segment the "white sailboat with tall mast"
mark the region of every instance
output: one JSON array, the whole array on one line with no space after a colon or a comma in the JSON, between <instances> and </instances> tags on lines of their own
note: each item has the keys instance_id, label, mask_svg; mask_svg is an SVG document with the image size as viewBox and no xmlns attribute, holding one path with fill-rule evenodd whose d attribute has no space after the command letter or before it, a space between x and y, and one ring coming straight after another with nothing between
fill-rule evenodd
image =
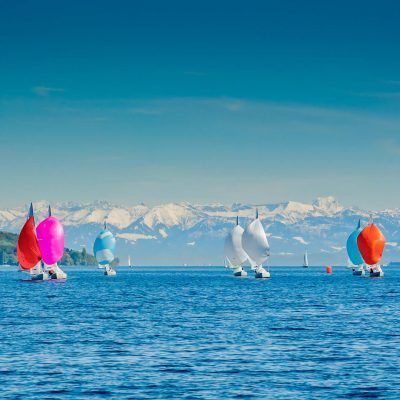
<instances>
[{"instance_id":1,"label":"white sailboat with tall mast","mask_svg":"<svg viewBox=\"0 0 400 400\"><path fill-rule=\"evenodd\" d=\"M242 244L242 237L244 230L239 224L238 217L236 219L236 226L230 231L225 240L224 250L225 258L225 267L233 270L234 276L239 277L247 277L247 272L243 268L243 264L248 260L248 256L243 249Z\"/></svg>"},{"instance_id":2,"label":"white sailboat with tall mast","mask_svg":"<svg viewBox=\"0 0 400 400\"><path fill-rule=\"evenodd\" d=\"M270 249L266 234L259 218L258 208L256 211L256 217L246 228L242 236L242 246L248 257L251 267L255 272L255 278L270 278L270 272L265 268L263 266L270 254Z\"/></svg>"},{"instance_id":3,"label":"white sailboat with tall mast","mask_svg":"<svg viewBox=\"0 0 400 400\"><path fill-rule=\"evenodd\" d=\"M307 268L309 267L308 256L307 251L306 249L304 256L303 264L303 268Z\"/></svg>"},{"instance_id":4,"label":"white sailboat with tall mast","mask_svg":"<svg viewBox=\"0 0 400 400\"><path fill-rule=\"evenodd\" d=\"M129 254L128 256L128 264L129 268L133 268L132 264L131 263L131 258Z\"/></svg>"}]
</instances>

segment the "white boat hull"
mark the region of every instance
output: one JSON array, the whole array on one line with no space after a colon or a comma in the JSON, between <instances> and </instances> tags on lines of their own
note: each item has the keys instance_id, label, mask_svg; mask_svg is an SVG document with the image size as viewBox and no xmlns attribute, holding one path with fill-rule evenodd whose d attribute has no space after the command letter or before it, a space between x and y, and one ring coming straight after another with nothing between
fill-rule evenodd
<instances>
[{"instance_id":1,"label":"white boat hull","mask_svg":"<svg viewBox=\"0 0 400 400\"><path fill-rule=\"evenodd\" d=\"M56 279L58 280L63 279L63 280L67 279L67 274L63 271L59 270L61 271L57 271L51 275L50 279Z\"/></svg>"},{"instance_id":2,"label":"white boat hull","mask_svg":"<svg viewBox=\"0 0 400 400\"><path fill-rule=\"evenodd\" d=\"M255 271L255 278L258 279L265 279L270 278L270 272L264 269L264 268L260 268Z\"/></svg>"},{"instance_id":3,"label":"white boat hull","mask_svg":"<svg viewBox=\"0 0 400 400\"><path fill-rule=\"evenodd\" d=\"M247 277L248 274L247 273L243 268L238 269L234 270L234 276L237 277Z\"/></svg>"},{"instance_id":4,"label":"white boat hull","mask_svg":"<svg viewBox=\"0 0 400 400\"><path fill-rule=\"evenodd\" d=\"M104 272L104 275L109 276L114 276L116 275L116 271L114 269L110 268L106 268Z\"/></svg>"}]
</instances>

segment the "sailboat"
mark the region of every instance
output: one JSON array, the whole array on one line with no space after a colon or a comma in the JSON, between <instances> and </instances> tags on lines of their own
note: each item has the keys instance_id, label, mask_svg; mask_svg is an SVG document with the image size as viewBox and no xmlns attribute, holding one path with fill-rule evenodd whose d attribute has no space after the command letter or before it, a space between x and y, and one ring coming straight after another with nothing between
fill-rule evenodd
<instances>
[{"instance_id":1,"label":"sailboat","mask_svg":"<svg viewBox=\"0 0 400 400\"><path fill-rule=\"evenodd\" d=\"M133 267L131 264L131 258L129 254L128 259L128 265L130 268L134 268Z\"/></svg>"},{"instance_id":2,"label":"sailboat","mask_svg":"<svg viewBox=\"0 0 400 400\"><path fill-rule=\"evenodd\" d=\"M114 254L116 241L113 235L107 228L106 222L104 222L104 228L99 234L95 240L93 250L95 256L99 264L104 267L104 275L109 276L115 276L116 272L110 264L114 259Z\"/></svg>"},{"instance_id":3,"label":"sailboat","mask_svg":"<svg viewBox=\"0 0 400 400\"><path fill-rule=\"evenodd\" d=\"M243 277L247 276L247 272L244 270L242 265L248 260L248 256L242 247L242 237L244 230L239 224L238 217L236 219L236 225L228 234L225 240L224 250L225 258L225 267L233 270L234 276L239 277Z\"/></svg>"},{"instance_id":4,"label":"sailboat","mask_svg":"<svg viewBox=\"0 0 400 400\"><path fill-rule=\"evenodd\" d=\"M242 236L242 246L248 257L251 267L255 272L255 278L270 278L270 272L264 268L262 264L267 260L270 254L269 250L270 250L265 231L259 218L258 209L256 211L256 218L246 228Z\"/></svg>"},{"instance_id":5,"label":"sailboat","mask_svg":"<svg viewBox=\"0 0 400 400\"><path fill-rule=\"evenodd\" d=\"M64 250L64 234L62 225L57 219L51 216L51 210L49 206L49 217L43 221L35 228L34 212L32 202L29 209L27 220L19 235L17 246L17 255L21 271L29 272L32 281L45 281L51 279L65 281L68 276L58 267L57 263L62 257Z\"/></svg>"},{"instance_id":6,"label":"sailboat","mask_svg":"<svg viewBox=\"0 0 400 400\"><path fill-rule=\"evenodd\" d=\"M64 230L60 221L56 218L52 216L51 208L49 205L48 212L48 217L41 222L37 227L36 230L39 247L42 255L42 260L44 264L44 271L48 274L51 279L62 280L67 280L67 274L57 265L63 256L64 252Z\"/></svg>"},{"instance_id":7,"label":"sailboat","mask_svg":"<svg viewBox=\"0 0 400 400\"><path fill-rule=\"evenodd\" d=\"M357 238L357 244L363 259L368 266L369 264L370 273L370 277L384 277L384 272L380 264L379 264L384 251L385 243L385 237L379 229L377 225L370 223L360 233Z\"/></svg>"},{"instance_id":8,"label":"sailboat","mask_svg":"<svg viewBox=\"0 0 400 400\"><path fill-rule=\"evenodd\" d=\"M48 274L43 271L41 261L42 257L36 233L34 215L33 206L31 202L26 221L22 228L18 238L17 247L17 254L20 270L29 273L32 280L48 280Z\"/></svg>"},{"instance_id":9,"label":"sailboat","mask_svg":"<svg viewBox=\"0 0 400 400\"><path fill-rule=\"evenodd\" d=\"M347 240L346 245L347 252L348 256L348 261L350 261L352 265L351 267L353 276L361 276L365 275L364 260L359 250L357 242L358 237L362 230L361 227L361 220L359 220L357 227L350 235Z\"/></svg>"},{"instance_id":10,"label":"sailboat","mask_svg":"<svg viewBox=\"0 0 400 400\"><path fill-rule=\"evenodd\" d=\"M307 251L305 251L303 263L303 268L308 268L309 266L308 260L308 256Z\"/></svg>"}]
</instances>

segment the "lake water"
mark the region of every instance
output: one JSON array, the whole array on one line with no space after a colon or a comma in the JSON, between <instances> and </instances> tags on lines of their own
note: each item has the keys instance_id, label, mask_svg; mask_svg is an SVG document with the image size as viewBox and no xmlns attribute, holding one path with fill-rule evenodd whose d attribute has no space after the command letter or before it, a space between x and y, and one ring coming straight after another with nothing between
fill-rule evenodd
<instances>
[{"instance_id":1,"label":"lake water","mask_svg":"<svg viewBox=\"0 0 400 400\"><path fill-rule=\"evenodd\" d=\"M272 269L272 280L236 279L224 268L140 268L131 270L120 268L116 277L106 277L97 269L69 269L69 280L64 284L19 282L24 274L4 269L0 270L0 399L252 399L330 399L365 398L400 399L400 393L400 271L388 268L384 279L354 277L346 269L335 269L332 276L326 275L323 268L310 269L277 267Z\"/></svg>"}]
</instances>

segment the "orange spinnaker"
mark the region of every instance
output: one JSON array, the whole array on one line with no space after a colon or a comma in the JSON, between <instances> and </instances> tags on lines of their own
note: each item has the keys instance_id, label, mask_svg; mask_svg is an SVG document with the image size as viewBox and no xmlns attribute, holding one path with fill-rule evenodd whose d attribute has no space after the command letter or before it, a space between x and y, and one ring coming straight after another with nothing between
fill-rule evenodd
<instances>
[{"instance_id":1,"label":"orange spinnaker","mask_svg":"<svg viewBox=\"0 0 400 400\"><path fill-rule=\"evenodd\" d=\"M41 254L36 234L34 221L34 217L32 215L26 222L23 227L21 231L18 239L17 250L17 254L18 260L22 269L28 270L33 268L41 259Z\"/></svg>"},{"instance_id":2,"label":"orange spinnaker","mask_svg":"<svg viewBox=\"0 0 400 400\"><path fill-rule=\"evenodd\" d=\"M377 264L380 260L382 256L384 250L385 242L385 238L382 233L379 229L375 224L368 225L362 230L357 239L357 243L361 254L364 260L368 265L372 265Z\"/></svg>"}]
</instances>

